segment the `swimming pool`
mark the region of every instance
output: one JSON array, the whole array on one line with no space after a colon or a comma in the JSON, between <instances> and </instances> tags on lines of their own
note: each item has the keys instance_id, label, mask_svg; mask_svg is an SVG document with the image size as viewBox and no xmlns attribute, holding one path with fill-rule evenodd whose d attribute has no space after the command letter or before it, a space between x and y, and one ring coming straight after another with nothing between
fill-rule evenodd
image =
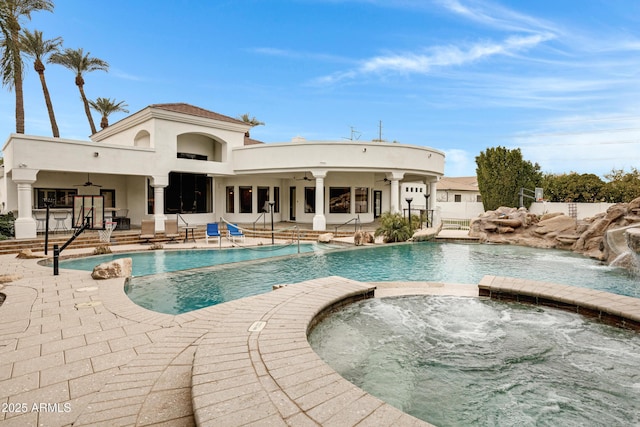
<instances>
[{"instance_id":1,"label":"swimming pool","mask_svg":"<svg viewBox=\"0 0 640 427\"><path fill-rule=\"evenodd\" d=\"M134 272L142 259L150 268L155 267L160 274L131 278L125 291L132 300L145 308L169 314L178 314L243 297L269 292L275 284L294 283L334 275L366 282L389 281L424 281L475 284L485 275L511 276L597 289L640 298L640 287L637 279L624 269L606 266L595 261L567 251L499 245L443 243L426 242L422 243L377 246L348 250L310 251L324 248L321 246L310 246L306 254L225 264L182 271L167 272L171 265L182 267L202 256L201 264L217 254L206 253L219 251L158 251L129 254L133 259ZM95 257L83 269L91 270L103 258ZM252 259L253 253L238 254L238 258ZM71 268L66 260L60 268Z\"/></svg>"},{"instance_id":2,"label":"swimming pool","mask_svg":"<svg viewBox=\"0 0 640 427\"><path fill-rule=\"evenodd\" d=\"M640 378L638 374L640 363L640 334L591 321L577 314L549 308L473 298L432 296L412 296L364 300L347 306L323 319L310 334L309 341L314 351L347 380L401 410L440 427L470 425L513 426L627 426L640 424Z\"/></svg>"},{"instance_id":3,"label":"swimming pool","mask_svg":"<svg viewBox=\"0 0 640 427\"><path fill-rule=\"evenodd\" d=\"M92 271L95 266L101 263L128 257L132 258L132 276L140 276L157 274L232 263L294 254L326 250L336 248L332 246L312 243L298 245L291 244L289 245L261 246L246 248L235 248L220 250L216 249L164 250L158 250L128 253L118 253L64 260L59 262L59 268L74 269Z\"/></svg>"}]
</instances>

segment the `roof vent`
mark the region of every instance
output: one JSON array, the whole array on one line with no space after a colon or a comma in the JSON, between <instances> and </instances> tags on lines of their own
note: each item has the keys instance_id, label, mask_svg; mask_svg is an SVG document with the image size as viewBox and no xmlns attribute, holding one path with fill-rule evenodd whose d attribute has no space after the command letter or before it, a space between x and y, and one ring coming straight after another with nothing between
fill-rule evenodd
<instances>
[{"instance_id":1,"label":"roof vent","mask_svg":"<svg viewBox=\"0 0 640 427\"><path fill-rule=\"evenodd\" d=\"M296 136L292 138L292 142L297 143L301 142L305 142L307 140L304 137L300 136Z\"/></svg>"}]
</instances>

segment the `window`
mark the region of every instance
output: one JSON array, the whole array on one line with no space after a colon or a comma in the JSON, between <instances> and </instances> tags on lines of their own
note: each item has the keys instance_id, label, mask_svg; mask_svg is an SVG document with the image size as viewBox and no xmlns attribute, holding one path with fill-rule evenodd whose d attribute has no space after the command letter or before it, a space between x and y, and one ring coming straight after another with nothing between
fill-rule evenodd
<instances>
[{"instance_id":1,"label":"window","mask_svg":"<svg viewBox=\"0 0 640 427\"><path fill-rule=\"evenodd\" d=\"M239 189L240 213L253 213L252 202L252 187L248 186L240 186Z\"/></svg>"},{"instance_id":2,"label":"window","mask_svg":"<svg viewBox=\"0 0 640 427\"><path fill-rule=\"evenodd\" d=\"M368 213L368 188L362 187L356 187L355 190L355 213Z\"/></svg>"},{"instance_id":3,"label":"window","mask_svg":"<svg viewBox=\"0 0 640 427\"><path fill-rule=\"evenodd\" d=\"M258 190L257 199L257 205L260 210L260 212L269 212L269 187L258 187L257 192Z\"/></svg>"},{"instance_id":4,"label":"window","mask_svg":"<svg viewBox=\"0 0 640 427\"><path fill-rule=\"evenodd\" d=\"M100 195L104 197L104 207L107 208L115 208L115 201L116 203L115 194L115 190L100 189Z\"/></svg>"},{"instance_id":5,"label":"window","mask_svg":"<svg viewBox=\"0 0 640 427\"><path fill-rule=\"evenodd\" d=\"M229 213L234 213L235 210L234 205L235 207L234 200L234 187L232 186L227 186L226 189L226 212Z\"/></svg>"},{"instance_id":6,"label":"window","mask_svg":"<svg viewBox=\"0 0 640 427\"><path fill-rule=\"evenodd\" d=\"M462 200L462 198L460 194L455 194L454 197L454 202L461 202Z\"/></svg>"},{"instance_id":7,"label":"window","mask_svg":"<svg viewBox=\"0 0 640 427\"><path fill-rule=\"evenodd\" d=\"M169 175L169 184L165 189L165 213L203 213L212 212L211 190L212 182L211 178L203 174L196 174L172 172ZM151 191L150 198L154 194Z\"/></svg>"},{"instance_id":8,"label":"window","mask_svg":"<svg viewBox=\"0 0 640 427\"><path fill-rule=\"evenodd\" d=\"M274 207L274 211L275 213L279 213L280 211L280 188L278 187L274 187L274 203L275 201Z\"/></svg>"},{"instance_id":9,"label":"window","mask_svg":"<svg viewBox=\"0 0 640 427\"><path fill-rule=\"evenodd\" d=\"M53 200L54 203L53 207L60 208L73 208L73 197L78 194L76 189L35 189L36 200L34 206L39 209L45 209L44 200Z\"/></svg>"},{"instance_id":10,"label":"window","mask_svg":"<svg viewBox=\"0 0 640 427\"><path fill-rule=\"evenodd\" d=\"M305 187L304 191L305 197L305 213L315 213L316 211L315 200L316 188L314 187Z\"/></svg>"},{"instance_id":11,"label":"window","mask_svg":"<svg viewBox=\"0 0 640 427\"><path fill-rule=\"evenodd\" d=\"M329 191L330 192L329 205L329 213L350 213L351 195L350 187L331 187Z\"/></svg>"},{"instance_id":12,"label":"window","mask_svg":"<svg viewBox=\"0 0 640 427\"><path fill-rule=\"evenodd\" d=\"M209 158L205 155L188 153L178 152L177 154L177 158L190 159L197 160L201 160L205 161Z\"/></svg>"},{"instance_id":13,"label":"window","mask_svg":"<svg viewBox=\"0 0 640 427\"><path fill-rule=\"evenodd\" d=\"M482 201L482 196L480 195L476 195L476 202L477 202L481 203Z\"/></svg>"}]
</instances>

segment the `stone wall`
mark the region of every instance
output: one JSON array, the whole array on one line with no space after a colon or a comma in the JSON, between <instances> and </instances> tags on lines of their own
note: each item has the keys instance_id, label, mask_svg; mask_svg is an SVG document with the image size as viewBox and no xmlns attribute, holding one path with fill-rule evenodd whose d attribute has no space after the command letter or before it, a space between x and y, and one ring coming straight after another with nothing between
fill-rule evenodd
<instances>
[{"instance_id":1,"label":"stone wall","mask_svg":"<svg viewBox=\"0 0 640 427\"><path fill-rule=\"evenodd\" d=\"M543 248L555 248L571 250L602 261L611 262L616 255L608 246L604 237L607 231L636 225L640 226L640 197L628 203L620 203L612 205L605 211L583 219L574 219L561 212L555 212L537 215L523 208L515 208L501 207L494 211L488 211L473 220L471 224L470 236L479 238L484 242L515 244Z\"/></svg>"}]
</instances>

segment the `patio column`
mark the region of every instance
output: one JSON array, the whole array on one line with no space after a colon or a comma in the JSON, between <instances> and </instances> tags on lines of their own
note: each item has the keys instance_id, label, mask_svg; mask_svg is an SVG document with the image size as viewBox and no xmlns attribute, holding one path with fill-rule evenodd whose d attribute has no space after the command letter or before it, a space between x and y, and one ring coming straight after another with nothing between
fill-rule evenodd
<instances>
[{"instance_id":1,"label":"patio column","mask_svg":"<svg viewBox=\"0 0 640 427\"><path fill-rule=\"evenodd\" d=\"M164 190L168 185L168 176L154 176L151 181L151 185L154 191L154 209L155 231L160 232L164 232L164 222L167 218L164 212L165 208L164 197Z\"/></svg>"},{"instance_id":2,"label":"patio column","mask_svg":"<svg viewBox=\"0 0 640 427\"><path fill-rule=\"evenodd\" d=\"M315 202L315 215L313 219L313 231L322 231L326 230L326 218L324 214L324 179L326 176L327 171L316 171L311 173L316 179Z\"/></svg>"},{"instance_id":3,"label":"patio column","mask_svg":"<svg viewBox=\"0 0 640 427\"><path fill-rule=\"evenodd\" d=\"M393 172L387 176L390 181L391 188L390 189L390 213L400 213L400 200L399 181L404 177L404 173Z\"/></svg>"},{"instance_id":4,"label":"patio column","mask_svg":"<svg viewBox=\"0 0 640 427\"><path fill-rule=\"evenodd\" d=\"M32 185L36 180L36 176L39 170L20 168L14 168L12 171L12 181L16 184L17 188L18 216L14 223L16 239L29 239L36 238L37 234L37 225L35 220L32 215L32 205L33 201L32 190Z\"/></svg>"},{"instance_id":5,"label":"patio column","mask_svg":"<svg viewBox=\"0 0 640 427\"><path fill-rule=\"evenodd\" d=\"M433 210L433 222L432 227L438 227L440 220L439 215L436 215L437 205L437 184L439 177L435 181L431 181L430 184L429 210Z\"/></svg>"}]
</instances>

